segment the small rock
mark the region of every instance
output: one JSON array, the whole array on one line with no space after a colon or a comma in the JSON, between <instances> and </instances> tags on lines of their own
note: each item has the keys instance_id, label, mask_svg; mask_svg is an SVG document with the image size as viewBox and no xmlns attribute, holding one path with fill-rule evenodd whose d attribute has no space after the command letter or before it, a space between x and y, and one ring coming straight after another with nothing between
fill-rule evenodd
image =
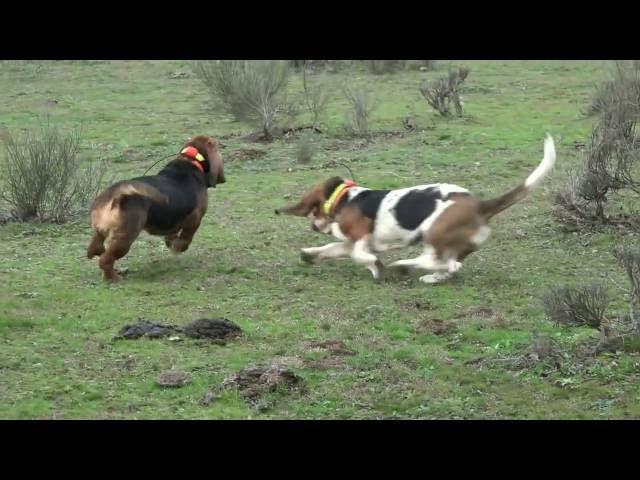
<instances>
[{"instance_id":1,"label":"small rock","mask_svg":"<svg viewBox=\"0 0 640 480\"><path fill-rule=\"evenodd\" d=\"M444 335L455 332L457 328L453 322L447 322L442 319L435 318L422 320L416 325L416 330L419 332L427 333L439 336Z\"/></svg>"},{"instance_id":2,"label":"small rock","mask_svg":"<svg viewBox=\"0 0 640 480\"><path fill-rule=\"evenodd\" d=\"M163 373L158 376L156 382L158 385L163 387L178 388L191 383L192 381L192 376L190 373L186 372L175 371L171 370Z\"/></svg>"},{"instance_id":3,"label":"small rock","mask_svg":"<svg viewBox=\"0 0 640 480\"><path fill-rule=\"evenodd\" d=\"M182 78L186 78L189 76L187 72L175 72L170 75L171 80L172 79Z\"/></svg>"},{"instance_id":4,"label":"small rock","mask_svg":"<svg viewBox=\"0 0 640 480\"><path fill-rule=\"evenodd\" d=\"M337 355L355 355L355 352L347 348L344 342L339 340L327 340L329 341L315 342L311 342L306 345L312 349L316 349L325 350Z\"/></svg>"},{"instance_id":5,"label":"small rock","mask_svg":"<svg viewBox=\"0 0 640 480\"><path fill-rule=\"evenodd\" d=\"M201 398L200 404L204 406L208 406L220 397L219 396L216 392L210 390L206 392L202 399Z\"/></svg>"},{"instance_id":6,"label":"small rock","mask_svg":"<svg viewBox=\"0 0 640 480\"><path fill-rule=\"evenodd\" d=\"M484 306L471 306L465 310L463 316L479 318L488 318L492 317L494 313L492 309L488 307Z\"/></svg>"}]
</instances>

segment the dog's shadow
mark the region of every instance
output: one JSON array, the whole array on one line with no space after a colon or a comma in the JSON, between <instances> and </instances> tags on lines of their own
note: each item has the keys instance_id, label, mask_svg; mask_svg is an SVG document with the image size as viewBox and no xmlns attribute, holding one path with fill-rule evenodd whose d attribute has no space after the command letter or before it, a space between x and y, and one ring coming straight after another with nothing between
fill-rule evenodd
<instances>
[{"instance_id":1,"label":"dog's shadow","mask_svg":"<svg viewBox=\"0 0 640 480\"><path fill-rule=\"evenodd\" d=\"M171 254L163 258L152 258L140 260L134 264L130 263L122 268L118 269L120 274L125 281L150 281L154 282L166 280L172 280L200 275L203 268L202 258L198 256L189 256L182 254Z\"/></svg>"}]
</instances>

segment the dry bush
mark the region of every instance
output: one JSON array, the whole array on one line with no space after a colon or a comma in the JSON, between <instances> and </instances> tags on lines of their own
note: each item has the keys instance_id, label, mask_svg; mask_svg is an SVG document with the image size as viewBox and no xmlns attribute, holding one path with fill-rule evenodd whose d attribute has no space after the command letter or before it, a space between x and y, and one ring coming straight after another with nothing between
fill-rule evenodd
<instances>
[{"instance_id":1,"label":"dry bush","mask_svg":"<svg viewBox=\"0 0 640 480\"><path fill-rule=\"evenodd\" d=\"M628 292L629 300L629 319L637 335L640 335L640 316L638 310L640 306L640 251L636 248L622 247L614 250L614 255L620 265L624 270L631 286Z\"/></svg>"},{"instance_id":2,"label":"dry bush","mask_svg":"<svg viewBox=\"0 0 640 480\"><path fill-rule=\"evenodd\" d=\"M313 117L313 127L318 128L322 114L326 111L329 99L329 84L325 78L319 78L312 82L309 80L308 69L305 65L303 72L303 84L304 102Z\"/></svg>"},{"instance_id":3,"label":"dry bush","mask_svg":"<svg viewBox=\"0 0 640 480\"><path fill-rule=\"evenodd\" d=\"M29 132L20 139L9 133L5 133L2 198L13 207L13 215L17 220L24 221L36 219L49 222L64 223L72 216L86 209L90 200L97 194L101 186L105 171L104 164L82 164L77 155L81 139L80 130L75 130L65 134L47 122L39 132Z\"/></svg>"},{"instance_id":4,"label":"dry bush","mask_svg":"<svg viewBox=\"0 0 640 480\"><path fill-rule=\"evenodd\" d=\"M597 90L588 112L599 116L593 128L588 148L585 153L577 177L569 179L565 188L556 195L556 204L561 207L558 216L563 223L569 223L582 228L588 225L614 223L618 220L608 216L605 208L609 199L614 192L625 189L640 193L640 183L635 177L640 156L640 142L636 136L636 124L640 111L640 69L629 62L617 62L612 78L603 83Z\"/></svg>"},{"instance_id":5,"label":"dry bush","mask_svg":"<svg viewBox=\"0 0 640 480\"><path fill-rule=\"evenodd\" d=\"M369 134L371 115L374 109L374 105L372 97L367 91L360 89L353 89L346 85L343 89L344 94L348 101L351 107L348 113L349 127L350 131L355 135L360 136L366 136Z\"/></svg>"},{"instance_id":6,"label":"dry bush","mask_svg":"<svg viewBox=\"0 0 640 480\"><path fill-rule=\"evenodd\" d=\"M308 139L304 138L299 142L296 153L297 161L302 164L307 164L311 162L312 158L316 151L314 146Z\"/></svg>"},{"instance_id":7,"label":"dry bush","mask_svg":"<svg viewBox=\"0 0 640 480\"><path fill-rule=\"evenodd\" d=\"M591 285L576 287L560 287L549 290L542 298L545 314L558 325L571 326L588 326L599 330L605 319L605 312L609 301L606 289L599 285Z\"/></svg>"},{"instance_id":8,"label":"dry bush","mask_svg":"<svg viewBox=\"0 0 640 480\"><path fill-rule=\"evenodd\" d=\"M460 96L461 87L470 72L469 68L461 68L454 70L450 70L447 77L441 77L431 82L426 82L419 88L420 92L432 108L434 108L440 115L445 116L451 115L451 108L452 104L458 116L462 115L463 111L463 104L461 94Z\"/></svg>"},{"instance_id":9,"label":"dry bush","mask_svg":"<svg viewBox=\"0 0 640 480\"><path fill-rule=\"evenodd\" d=\"M225 60L200 62L193 66L195 74L201 79L214 99L229 113L238 121L252 123L261 129L265 139L272 139L276 122L283 117L295 114L294 105L286 101L286 88L288 84L291 64L287 61L273 60Z\"/></svg>"},{"instance_id":10,"label":"dry bush","mask_svg":"<svg viewBox=\"0 0 640 480\"><path fill-rule=\"evenodd\" d=\"M611 76L597 87L587 111L589 115L601 114L609 110L613 103L623 103L636 110L636 113L640 108L640 61L636 60L630 61L616 61Z\"/></svg>"}]
</instances>

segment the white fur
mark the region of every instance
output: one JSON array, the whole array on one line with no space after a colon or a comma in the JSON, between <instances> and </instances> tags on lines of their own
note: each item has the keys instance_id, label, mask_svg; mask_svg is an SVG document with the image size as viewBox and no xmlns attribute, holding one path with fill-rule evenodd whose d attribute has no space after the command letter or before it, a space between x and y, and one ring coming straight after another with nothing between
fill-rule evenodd
<instances>
[{"instance_id":1,"label":"white fur","mask_svg":"<svg viewBox=\"0 0 640 480\"><path fill-rule=\"evenodd\" d=\"M525 187L528 189L532 189L536 187L544 177L554 166L556 158L555 146L553 138L547 133L544 143L544 154L543 159L539 165L528 177L525 182Z\"/></svg>"},{"instance_id":2,"label":"white fur","mask_svg":"<svg viewBox=\"0 0 640 480\"><path fill-rule=\"evenodd\" d=\"M409 245L417 236L426 234L433 223L454 202L450 200L445 201L437 200L435 210L414 230L408 230L401 227L393 213L395 206L407 194L415 190L423 190L430 187L439 187L444 197L453 192L469 192L465 189L459 186L448 184L428 184L391 191L381 202L377 215L372 240L373 251L382 252L393 249L403 248Z\"/></svg>"},{"instance_id":3,"label":"white fur","mask_svg":"<svg viewBox=\"0 0 640 480\"><path fill-rule=\"evenodd\" d=\"M426 284L435 284L440 283L450 278L452 274L448 272L434 272L436 273L421 276L418 280Z\"/></svg>"},{"instance_id":4,"label":"white fur","mask_svg":"<svg viewBox=\"0 0 640 480\"><path fill-rule=\"evenodd\" d=\"M378 260L376 256L368 250L369 238L368 235L355 242L351 254L352 259L357 263L364 264L372 274L375 279L380 278L380 272L376 264Z\"/></svg>"},{"instance_id":5,"label":"white fur","mask_svg":"<svg viewBox=\"0 0 640 480\"><path fill-rule=\"evenodd\" d=\"M480 246L486 242L490 236L491 228L486 225L482 225L471 238L471 242L475 244L476 246Z\"/></svg>"},{"instance_id":6,"label":"white fur","mask_svg":"<svg viewBox=\"0 0 640 480\"><path fill-rule=\"evenodd\" d=\"M353 247L352 244L344 242L335 242L319 247L311 247L302 249L303 252L310 255L314 255L315 257L320 259L327 258L334 258L339 257L346 256L350 254Z\"/></svg>"}]
</instances>

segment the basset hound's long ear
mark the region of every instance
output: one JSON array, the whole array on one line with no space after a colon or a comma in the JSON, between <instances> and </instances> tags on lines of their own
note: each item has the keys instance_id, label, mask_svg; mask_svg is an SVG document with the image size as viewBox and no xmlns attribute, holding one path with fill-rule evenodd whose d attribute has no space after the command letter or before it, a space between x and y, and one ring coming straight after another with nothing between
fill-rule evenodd
<instances>
[{"instance_id":1,"label":"basset hound's long ear","mask_svg":"<svg viewBox=\"0 0 640 480\"><path fill-rule=\"evenodd\" d=\"M217 141L209 137L208 144L210 155L209 161L210 163L210 168L212 172L212 176L215 176L216 183L225 183L226 179L224 173L224 163L222 158L219 152L219 146Z\"/></svg>"},{"instance_id":2,"label":"basset hound's long ear","mask_svg":"<svg viewBox=\"0 0 640 480\"><path fill-rule=\"evenodd\" d=\"M275 210L275 214L286 214L303 217L308 215L315 209L319 208L324 199L322 193L322 185L321 185L314 188L303 196L303 198L297 203Z\"/></svg>"}]
</instances>

